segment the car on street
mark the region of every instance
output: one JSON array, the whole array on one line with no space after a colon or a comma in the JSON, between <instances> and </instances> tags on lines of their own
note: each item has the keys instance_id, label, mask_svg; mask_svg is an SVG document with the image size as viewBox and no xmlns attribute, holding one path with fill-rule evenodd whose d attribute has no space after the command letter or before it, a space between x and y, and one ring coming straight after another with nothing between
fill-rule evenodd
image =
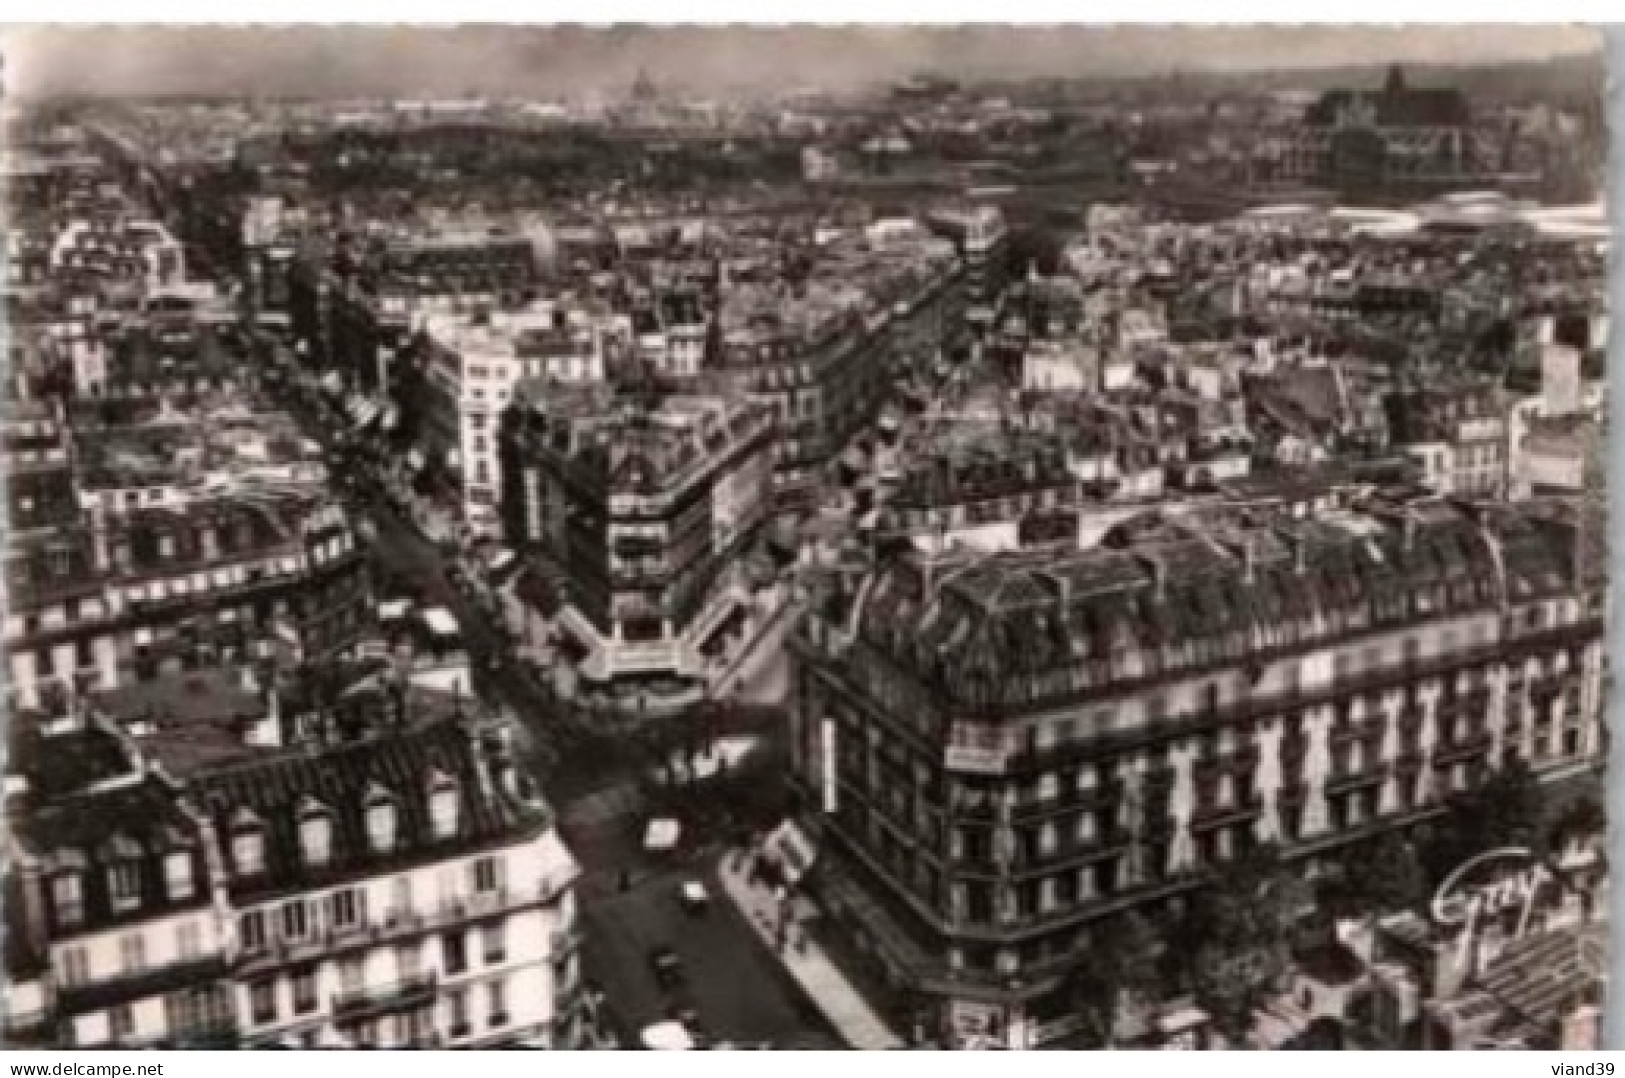
<instances>
[{"instance_id":1,"label":"car on street","mask_svg":"<svg viewBox=\"0 0 1625 1078\"><path fill-rule=\"evenodd\" d=\"M698 880L690 880L683 883L679 889L679 902L685 912L691 915L703 914L708 910L710 902L710 895L704 883Z\"/></svg>"},{"instance_id":2,"label":"car on street","mask_svg":"<svg viewBox=\"0 0 1625 1078\"><path fill-rule=\"evenodd\" d=\"M663 992L672 993L685 986L686 976L681 960L670 947L658 947L650 952L649 960L656 982Z\"/></svg>"}]
</instances>

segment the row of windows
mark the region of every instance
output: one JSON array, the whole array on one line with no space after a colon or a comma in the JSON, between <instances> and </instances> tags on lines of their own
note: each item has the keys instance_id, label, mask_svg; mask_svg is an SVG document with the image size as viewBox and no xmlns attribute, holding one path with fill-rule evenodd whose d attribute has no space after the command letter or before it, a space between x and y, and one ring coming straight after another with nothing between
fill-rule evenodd
<instances>
[{"instance_id":1,"label":"row of windows","mask_svg":"<svg viewBox=\"0 0 1625 1078\"><path fill-rule=\"evenodd\" d=\"M249 984L250 1019L254 1025L268 1025L281 1018L279 978L267 977ZM290 1016L297 1017L309 1015L319 1010L318 967L311 965L290 974ZM337 961L338 999L358 997L369 990L365 960L361 958L348 958ZM407 985L425 976L423 947L415 943L394 948L395 980L391 985ZM461 975L470 968L466 936L461 931L440 936L442 969L447 976ZM507 958L504 925L493 922L480 928L480 951L486 966L499 965ZM485 984L493 1025L499 1024L494 1016L506 1015L505 982L499 978ZM455 986L446 990L451 1028L467 1024L466 1008L451 1004L454 999L466 1004L467 986Z\"/></svg>"},{"instance_id":2,"label":"row of windows","mask_svg":"<svg viewBox=\"0 0 1625 1078\"><path fill-rule=\"evenodd\" d=\"M190 990L174 993L165 998L165 1032L174 1037L182 1037L227 1025L231 1018L231 1005L225 993L217 987L201 990ZM109 1037L114 1043L127 1042L134 1038L137 1032L133 1005L120 1003L107 1011Z\"/></svg>"},{"instance_id":3,"label":"row of windows","mask_svg":"<svg viewBox=\"0 0 1625 1078\"><path fill-rule=\"evenodd\" d=\"M133 853L113 861L104 870L109 902L115 913L129 912L139 907L143 900L143 877L147 868L139 855ZM81 924L85 916L83 872L67 870L55 874L51 880L52 905L58 925L67 928ZM162 861L164 894L170 902L186 901L198 894L194 859L189 851L178 850L165 855Z\"/></svg>"},{"instance_id":4,"label":"row of windows","mask_svg":"<svg viewBox=\"0 0 1625 1078\"><path fill-rule=\"evenodd\" d=\"M312 800L302 806L299 816L299 839L301 852L307 865L318 867L328 865L333 860L333 822L329 808ZM365 810L367 852L382 854L393 852L399 840L398 809L392 793L377 787L368 794ZM266 872L265 834L261 821L246 812L234 822L231 843L233 869L240 876L256 876ZM442 775L432 778L429 796L429 817L431 837L437 842L457 837L460 817L459 789L449 777Z\"/></svg>"},{"instance_id":5,"label":"row of windows","mask_svg":"<svg viewBox=\"0 0 1625 1078\"><path fill-rule=\"evenodd\" d=\"M239 919L239 942L245 951L255 952L265 950L274 939L284 944L298 944L313 940L324 930L343 932L369 923L367 890L358 887L338 890L320 898L298 898L287 901L276 908L246 911ZM505 863L499 856L491 855L473 860L467 867L467 886L474 895L490 895L500 893L505 885ZM409 917L415 909L411 877L402 875L393 880L389 912L391 916ZM443 906L457 901L462 893L453 870L444 870L439 878L440 900Z\"/></svg>"},{"instance_id":6,"label":"row of windows","mask_svg":"<svg viewBox=\"0 0 1625 1078\"><path fill-rule=\"evenodd\" d=\"M57 966L64 987L76 987L110 976L135 976L146 972L150 967L146 933L138 931L120 935L118 942L118 965L116 969L102 971L91 968L89 949L84 945L74 945L62 949ZM204 956L204 939L201 921L195 919L180 921L175 927L175 955L178 962L194 961Z\"/></svg>"}]
</instances>

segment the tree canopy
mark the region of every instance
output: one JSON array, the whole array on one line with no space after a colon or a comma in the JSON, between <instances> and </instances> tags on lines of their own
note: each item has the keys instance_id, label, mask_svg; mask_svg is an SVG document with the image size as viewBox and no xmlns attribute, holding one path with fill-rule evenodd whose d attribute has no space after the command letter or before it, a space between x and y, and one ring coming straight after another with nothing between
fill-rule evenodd
<instances>
[{"instance_id":1,"label":"tree canopy","mask_svg":"<svg viewBox=\"0 0 1625 1078\"><path fill-rule=\"evenodd\" d=\"M1139 915L1131 911L1095 926L1088 939L1085 961L1077 967L1072 984L1074 1002L1089 1033L1101 1044L1110 1043L1122 1003L1156 1000L1162 990L1157 960L1162 947L1157 932Z\"/></svg>"},{"instance_id":2,"label":"tree canopy","mask_svg":"<svg viewBox=\"0 0 1625 1078\"><path fill-rule=\"evenodd\" d=\"M1542 857L1546 851L1546 830L1543 826L1545 797L1538 780L1525 762L1517 759L1493 774L1488 780L1456 797L1443 817L1432 825L1422 847L1422 860L1430 886L1436 886L1465 861L1489 850L1508 847L1525 848Z\"/></svg>"},{"instance_id":3,"label":"tree canopy","mask_svg":"<svg viewBox=\"0 0 1625 1078\"><path fill-rule=\"evenodd\" d=\"M1178 935L1187 958L1186 978L1197 1001L1211 1015L1218 1030L1233 1042L1240 1042L1251 1028L1253 1014L1277 992L1290 961L1292 939L1306 912L1314 908L1310 886L1296 867L1283 862L1274 846L1260 846L1224 868L1215 885L1195 898Z\"/></svg>"}]
</instances>

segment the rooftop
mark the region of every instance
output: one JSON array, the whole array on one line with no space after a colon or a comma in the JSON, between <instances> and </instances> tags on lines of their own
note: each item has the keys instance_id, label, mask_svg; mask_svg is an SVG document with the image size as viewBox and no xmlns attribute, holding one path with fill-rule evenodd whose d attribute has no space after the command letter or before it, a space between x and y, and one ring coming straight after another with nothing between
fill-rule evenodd
<instances>
[{"instance_id":1,"label":"rooftop","mask_svg":"<svg viewBox=\"0 0 1625 1078\"><path fill-rule=\"evenodd\" d=\"M1097 547L1085 550L900 555L873 572L861 587L839 586L829 593L826 613L840 624L853 618L860 638L955 704L1021 704L1111 684L1129 675L1113 658L1126 650L1155 649L1174 655L1185 641L1218 639L1236 633L1248 649L1261 646L1265 627L1299 626L1310 635L1334 634L1344 612L1377 625L1496 608L1503 596L1516 603L1562 591L1572 583L1574 528L1562 520L1530 510L1488 512L1441 502L1399 507L1375 505L1307 520L1275 511L1196 507L1180 514L1147 514L1110 530Z\"/></svg>"},{"instance_id":2,"label":"rooftop","mask_svg":"<svg viewBox=\"0 0 1625 1078\"><path fill-rule=\"evenodd\" d=\"M528 382L520 385L516 398L525 415L542 426L552 446L589 468L601 471L612 490L646 493L681 482L683 477L728 453L743 441L760 437L771 425L771 417L756 405L721 395L669 395L653 403L634 400L601 387L583 387L589 391L558 393L555 387Z\"/></svg>"}]
</instances>

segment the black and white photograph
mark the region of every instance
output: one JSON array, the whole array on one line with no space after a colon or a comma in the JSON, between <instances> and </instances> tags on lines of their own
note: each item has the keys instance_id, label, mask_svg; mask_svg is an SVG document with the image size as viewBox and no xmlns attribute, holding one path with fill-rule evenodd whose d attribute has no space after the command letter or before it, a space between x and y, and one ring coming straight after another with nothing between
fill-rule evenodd
<instances>
[{"instance_id":1,"label":"black and white photograph","mask_svg":"<svg viewBox=\"0 0 1625 1078\"><path fill-rule=\"evenodd\" d=\"M1610 965L1608 642L1609 54L1605 33L1579 25L259 26L0 27L4 698L0 1047L15 1055L151 1051L104 1075L187 1075L179 1050L1540 1051L1600 1065Z\"/></svg>"}]
</instances>

